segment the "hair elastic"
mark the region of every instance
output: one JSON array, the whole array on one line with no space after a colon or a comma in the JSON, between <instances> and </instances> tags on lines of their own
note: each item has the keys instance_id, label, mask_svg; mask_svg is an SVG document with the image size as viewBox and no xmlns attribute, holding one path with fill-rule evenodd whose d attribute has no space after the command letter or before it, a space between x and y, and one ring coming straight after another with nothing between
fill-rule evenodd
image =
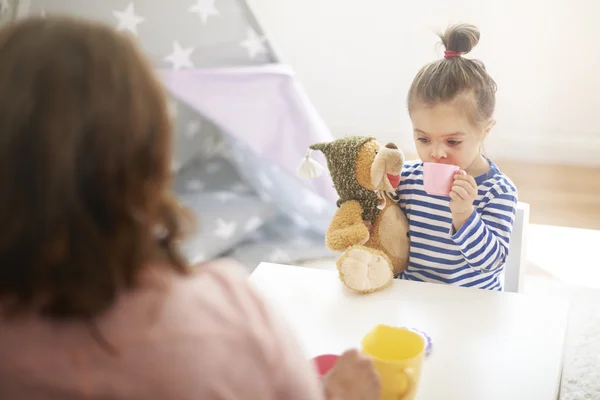
<instances>
[{"instance_id":1,"label":"hair elastic","mask_svg":"<svg viewBox=\"0 0 600 400\"><path fill-rule=\"evenodd\" d=\"M461 52L457 52L449 50L445 50L444 53L444 58L460 57L462 54Z\"/></svg>"}]
</instances>

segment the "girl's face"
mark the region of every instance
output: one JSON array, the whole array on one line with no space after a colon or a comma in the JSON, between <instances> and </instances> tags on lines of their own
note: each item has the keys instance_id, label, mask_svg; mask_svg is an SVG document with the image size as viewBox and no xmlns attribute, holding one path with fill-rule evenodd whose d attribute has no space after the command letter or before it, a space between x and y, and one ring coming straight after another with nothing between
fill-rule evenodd
<instances>
[{"instance_id":1,"label":"girl's face","mask_svg":"<svg viewBox=\"0 0 600 400\"><path fill-rule=\"evenodd\" d=\"M493 122L484 127L473 125L463 110L459 109L459 103L441 103L433 106L423 106L416 103L412 108L410 114L413 125L413 132L418 154L422 161L457 165L468 173L472 170L479 170L482 163L488 164L481 156L481 147L484 139L493 125Z\"/></svg>"}]
</instances>

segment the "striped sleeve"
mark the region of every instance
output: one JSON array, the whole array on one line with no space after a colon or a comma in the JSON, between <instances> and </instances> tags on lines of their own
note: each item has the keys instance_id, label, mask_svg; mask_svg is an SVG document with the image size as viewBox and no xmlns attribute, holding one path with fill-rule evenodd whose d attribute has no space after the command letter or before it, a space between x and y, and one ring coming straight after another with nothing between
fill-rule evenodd
<instances>
[{"instance_id":1,"label":"striped sleeve","mask_svg":"<svg viewBox=\"0 0 600 400\"><path fill-rule=\"evenodd\" d=\"M406 213L406 197L407 191L406 187L413 185L416 181L414 175L419 165L419 161L412 161L404 163L403 168L401 174L401 179L399 187L397 188L396 195L398 199L398 204L401 209Z\"/></svg>"},{"instance_id":2,"label":"striped sleeve","mask_svg":"<svg viewBox=\"0 0 600 400\"><path fill-rule=\"evenodd\" d=\"M515 188L499 184L490 189L490 197L483 209L474 212L456 233L452 227L451 238L459 248L469 266L476 270L489 272L501 267L504 263L508 255L510 240L516 212L517 200L517 193Z\"/></svg>"}]
</instances>

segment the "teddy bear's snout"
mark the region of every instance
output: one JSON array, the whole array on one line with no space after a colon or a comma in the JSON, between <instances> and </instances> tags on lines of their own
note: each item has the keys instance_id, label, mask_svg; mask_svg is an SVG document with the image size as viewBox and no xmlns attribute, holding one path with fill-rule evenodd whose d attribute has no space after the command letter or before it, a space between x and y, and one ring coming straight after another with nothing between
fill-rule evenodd
<instances>
[{"instance_id":1,"label":"teddy bear's snout","mask_svg":"<svg viewBox=\"0 0 600 400\"><path fill-rule=\"evenodd\" d=\"M393 149L398 149L397 145L394 145L396 144L390 142L385 145L386 148Z\"/></svg>"}]
</instances>

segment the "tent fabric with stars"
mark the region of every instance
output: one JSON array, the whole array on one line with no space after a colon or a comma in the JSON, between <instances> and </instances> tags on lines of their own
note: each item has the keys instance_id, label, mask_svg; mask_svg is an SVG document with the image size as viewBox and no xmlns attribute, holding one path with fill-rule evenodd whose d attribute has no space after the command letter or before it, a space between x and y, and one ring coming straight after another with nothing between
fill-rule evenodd
<instances>
[{"instance_id":1,"label":"tent fabric with stars","mask_svg":"<svg viewBox=\"0 0 600 400\"><path fill-rule=\"evenodd\" d=\"M19 11L19 4L17 0L0 0L0 24L6 21L10 21L16 17Z\"/></svg>"},{"instance_id":2,"label":"tent fabric with stars","mask_svg":"<svg viewBox=\"0 0 600 400\"><path fill-rule=\"evenodd\" d=\"M99 20L111 24L118 30L133 35L153 62L170 93L169 106L176 133L173 168L176 173L174 188L180 199L196 213L198 230L183 246L192 263L224 256L233 257L252 270L262 261L293 263L331 255L324 242L324 234L335 209L336 195L328 173L309 182L296 177L296 168L311 143L334 140L302 89L290 67L279 62L267 38L244 0L174 0L166 3L156 0L107 0L100 2L73 0L0 0L11 16L66 14ZM314 154L317 161L326 164L321 154Z\"/></svg>"}]
</instances>

